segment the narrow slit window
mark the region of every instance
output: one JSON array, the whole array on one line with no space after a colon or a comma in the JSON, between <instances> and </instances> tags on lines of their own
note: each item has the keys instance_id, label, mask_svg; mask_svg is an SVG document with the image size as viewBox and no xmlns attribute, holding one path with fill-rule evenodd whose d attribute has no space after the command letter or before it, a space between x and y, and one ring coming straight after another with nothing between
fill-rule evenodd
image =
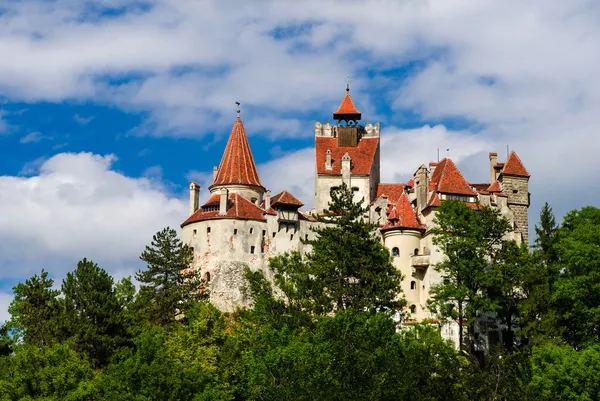
<instances>
[{"instance_id":1,"label":"narrow slit window","mask_svg":"<svg viewBox=\"0 0 600 401\"><path fill-rule=\"evenodd\" d=\"M255 246L251 246L250 249L250 253L253 254L255 253Z\"/></svg>"}]
</instances>

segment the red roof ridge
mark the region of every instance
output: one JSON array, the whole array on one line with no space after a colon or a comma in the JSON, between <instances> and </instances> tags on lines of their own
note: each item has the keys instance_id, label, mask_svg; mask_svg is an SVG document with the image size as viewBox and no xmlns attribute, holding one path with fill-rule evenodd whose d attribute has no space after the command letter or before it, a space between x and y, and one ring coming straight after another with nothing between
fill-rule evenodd
<instances>
[{"instance_id":1,"label":"red roof ridge","mask_svg":"<svg viewBox=\"0 0 600 401\"><path fill-rule=\"evenodd\" d=\"M400 197L397 205L393 207L388 218L391 222L397 219L397 222L393 225L389 223L384 226L381 230L386 230L396 228L423 230L427 228L422 224L420 222L410 203L408 196L404 192Z\"/></svg>"},{"instance_id":2,"label":"red roof ridge","mask_svg":"<svg viewBox=\"0 0 600 401\"><path fill-rule=\"evenodd\" d=\"M287 190L283 190L283 191L279 193L271 198L271 206L272 206L278 203L299 206L299 207L305 205L295 197L289 192Z\"/></svg>"},{"instance_id":3,"label":"red roof ridge","mask_svg":"<svg viewBox=\"0 0 600 401\"><path fill-rule=\"evenodd\" d=\"M181 228L192 223L201 221L217 219L231 219L254 220L264 221L264 211L259 207L238 193L231 193L228 197L228 207L226 212L223 216L218 209L205 211L204 208L208 206L217 206L220 202L220 194L214 194L195 212L182 223Z\"/></svg>"},{"instance_id":4,"label":"red roof ridge","mask_svg":"<svg viewBox=\"0 0 600 401\"><path fill-rule=\"evenodd\" d=\"M264 188L263 184L261 183L249 144L247 136L241 119L237 117L233 127L226 146L215 178L211 186L233 184L250 185Z\"/></svg>"},{"instance_id":5,"label":"red roof ridge","mask_svg":"<svg viewBox=\"0 0 600 401\"><path fill-rule=\"evenodd\" d=\"M503 175L517 176L521 177L525 177L529 178L530 175L515 151L513 149L510 153L504 165L502 172Z\"/></svg>"},{"instance_id":6,"label":"red roof ridge","mask_svg":"<svg viewBox=\"0 0 600 401\"><path fill-rule=\"evenodd\" d=\"M460 171L456 166L452 160L448 158L444 158L439 163L432 176L431 181L435 186L435 191L444 193L475 196L476 194L469 183L465 179Z\"/></svg>"},{"instance_id":7,"label":"red roof ridge","mask_svg":"<svg viewBox=\"0 0 600 401\"><path fill-rule=\"evenodd\" d=\"M502 191L499 181L496 181L490 185L487 189L487 191L491 193L500 192Z\"/></svg>"}]
</instances>

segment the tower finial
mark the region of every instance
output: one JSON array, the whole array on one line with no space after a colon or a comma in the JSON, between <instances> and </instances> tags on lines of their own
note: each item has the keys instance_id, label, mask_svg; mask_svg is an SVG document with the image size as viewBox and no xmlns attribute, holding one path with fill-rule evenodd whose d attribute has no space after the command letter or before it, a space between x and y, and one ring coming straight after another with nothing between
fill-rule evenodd
<instances>
[{"instance_id":1,"label":"tower finial","mask_svg":"<svg viewBox=\"0 0 600 401\"><path fill-rule=\"evenodd\" d=\"M350 79L350 75L348 75L347 78L346 85L347 83L346 92L349 93L350 89L350 84L352 81Z\"/></svg>"},{"instance_id":2,"label":"tower finial","mask_svg":"<svg viewBox=\"0 0 600 401\"><path fill-rule=\"evenodd\" d=\"M239 97L238 95L237 100L235 103L237 107L236 106L237 117L240 117L240 105L241 103L239 101Z\"/></svg>"}]
</instances>

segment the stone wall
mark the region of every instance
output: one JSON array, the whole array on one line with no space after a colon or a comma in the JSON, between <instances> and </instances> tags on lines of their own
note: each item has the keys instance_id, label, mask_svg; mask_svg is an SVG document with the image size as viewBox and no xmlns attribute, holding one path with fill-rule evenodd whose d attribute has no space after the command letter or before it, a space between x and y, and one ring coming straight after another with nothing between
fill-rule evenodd
<instances>
[{"instance_id":1,"label":"stone wall","mask_svg":"<svg viewBox=\"0 0 600 401\"><path fill-rule=\"evenodd\" d=\"M528 242L528 211L529 203L528 178L524 177L502 176L501 178L502 188L503 192L509 197L507 203L509 208L513 211L514 217L515 232L520 234L522 236L522 240L526 243Z\"/></svg>"}]
</instances>

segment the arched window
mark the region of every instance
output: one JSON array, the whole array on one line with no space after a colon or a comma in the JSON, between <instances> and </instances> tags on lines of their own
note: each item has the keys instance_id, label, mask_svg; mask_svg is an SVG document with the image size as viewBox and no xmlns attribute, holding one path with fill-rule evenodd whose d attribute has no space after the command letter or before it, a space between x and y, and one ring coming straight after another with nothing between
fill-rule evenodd
<instances>
[{"instance_id":1,"label":"arched window","mask_svg":"<svg viewBox=\"0 0 600 401\"><path fill-rule=\"evenodd\" d=\"M411 314L415 314L416 312L416 304L415 306L414 304L410 306L410 310Z\"/></svg>"},{"instance_id":2,"label":"arched window","mask_svg":"<svg viewBox=\"0 0 600 401\"><path fill-rule=\"evenodd\" d=\"M400 255L399 249L398 247L394 247L392 250L392 256L397 257Z\"/></svg>"},{"instance_id":3,"label":"arched window","mask_svg":"<svg viewBox=\"0 0 600 401\"><path fill-rule=\"evenodd\" d=\"M419 254L419 249L417 248L414 249L414 254L415 256Z\"/></svg>"},{"instance_id":4,"label":"arched window","mask_svg":"<svg viewBox=\"0 0 600 401\"><path fill-rule=\"evenodd\" d=\"M415 290L416 288L416 283L415 281L411 281L410 288L411 290Z\"/></svg>"}]
</instances>

